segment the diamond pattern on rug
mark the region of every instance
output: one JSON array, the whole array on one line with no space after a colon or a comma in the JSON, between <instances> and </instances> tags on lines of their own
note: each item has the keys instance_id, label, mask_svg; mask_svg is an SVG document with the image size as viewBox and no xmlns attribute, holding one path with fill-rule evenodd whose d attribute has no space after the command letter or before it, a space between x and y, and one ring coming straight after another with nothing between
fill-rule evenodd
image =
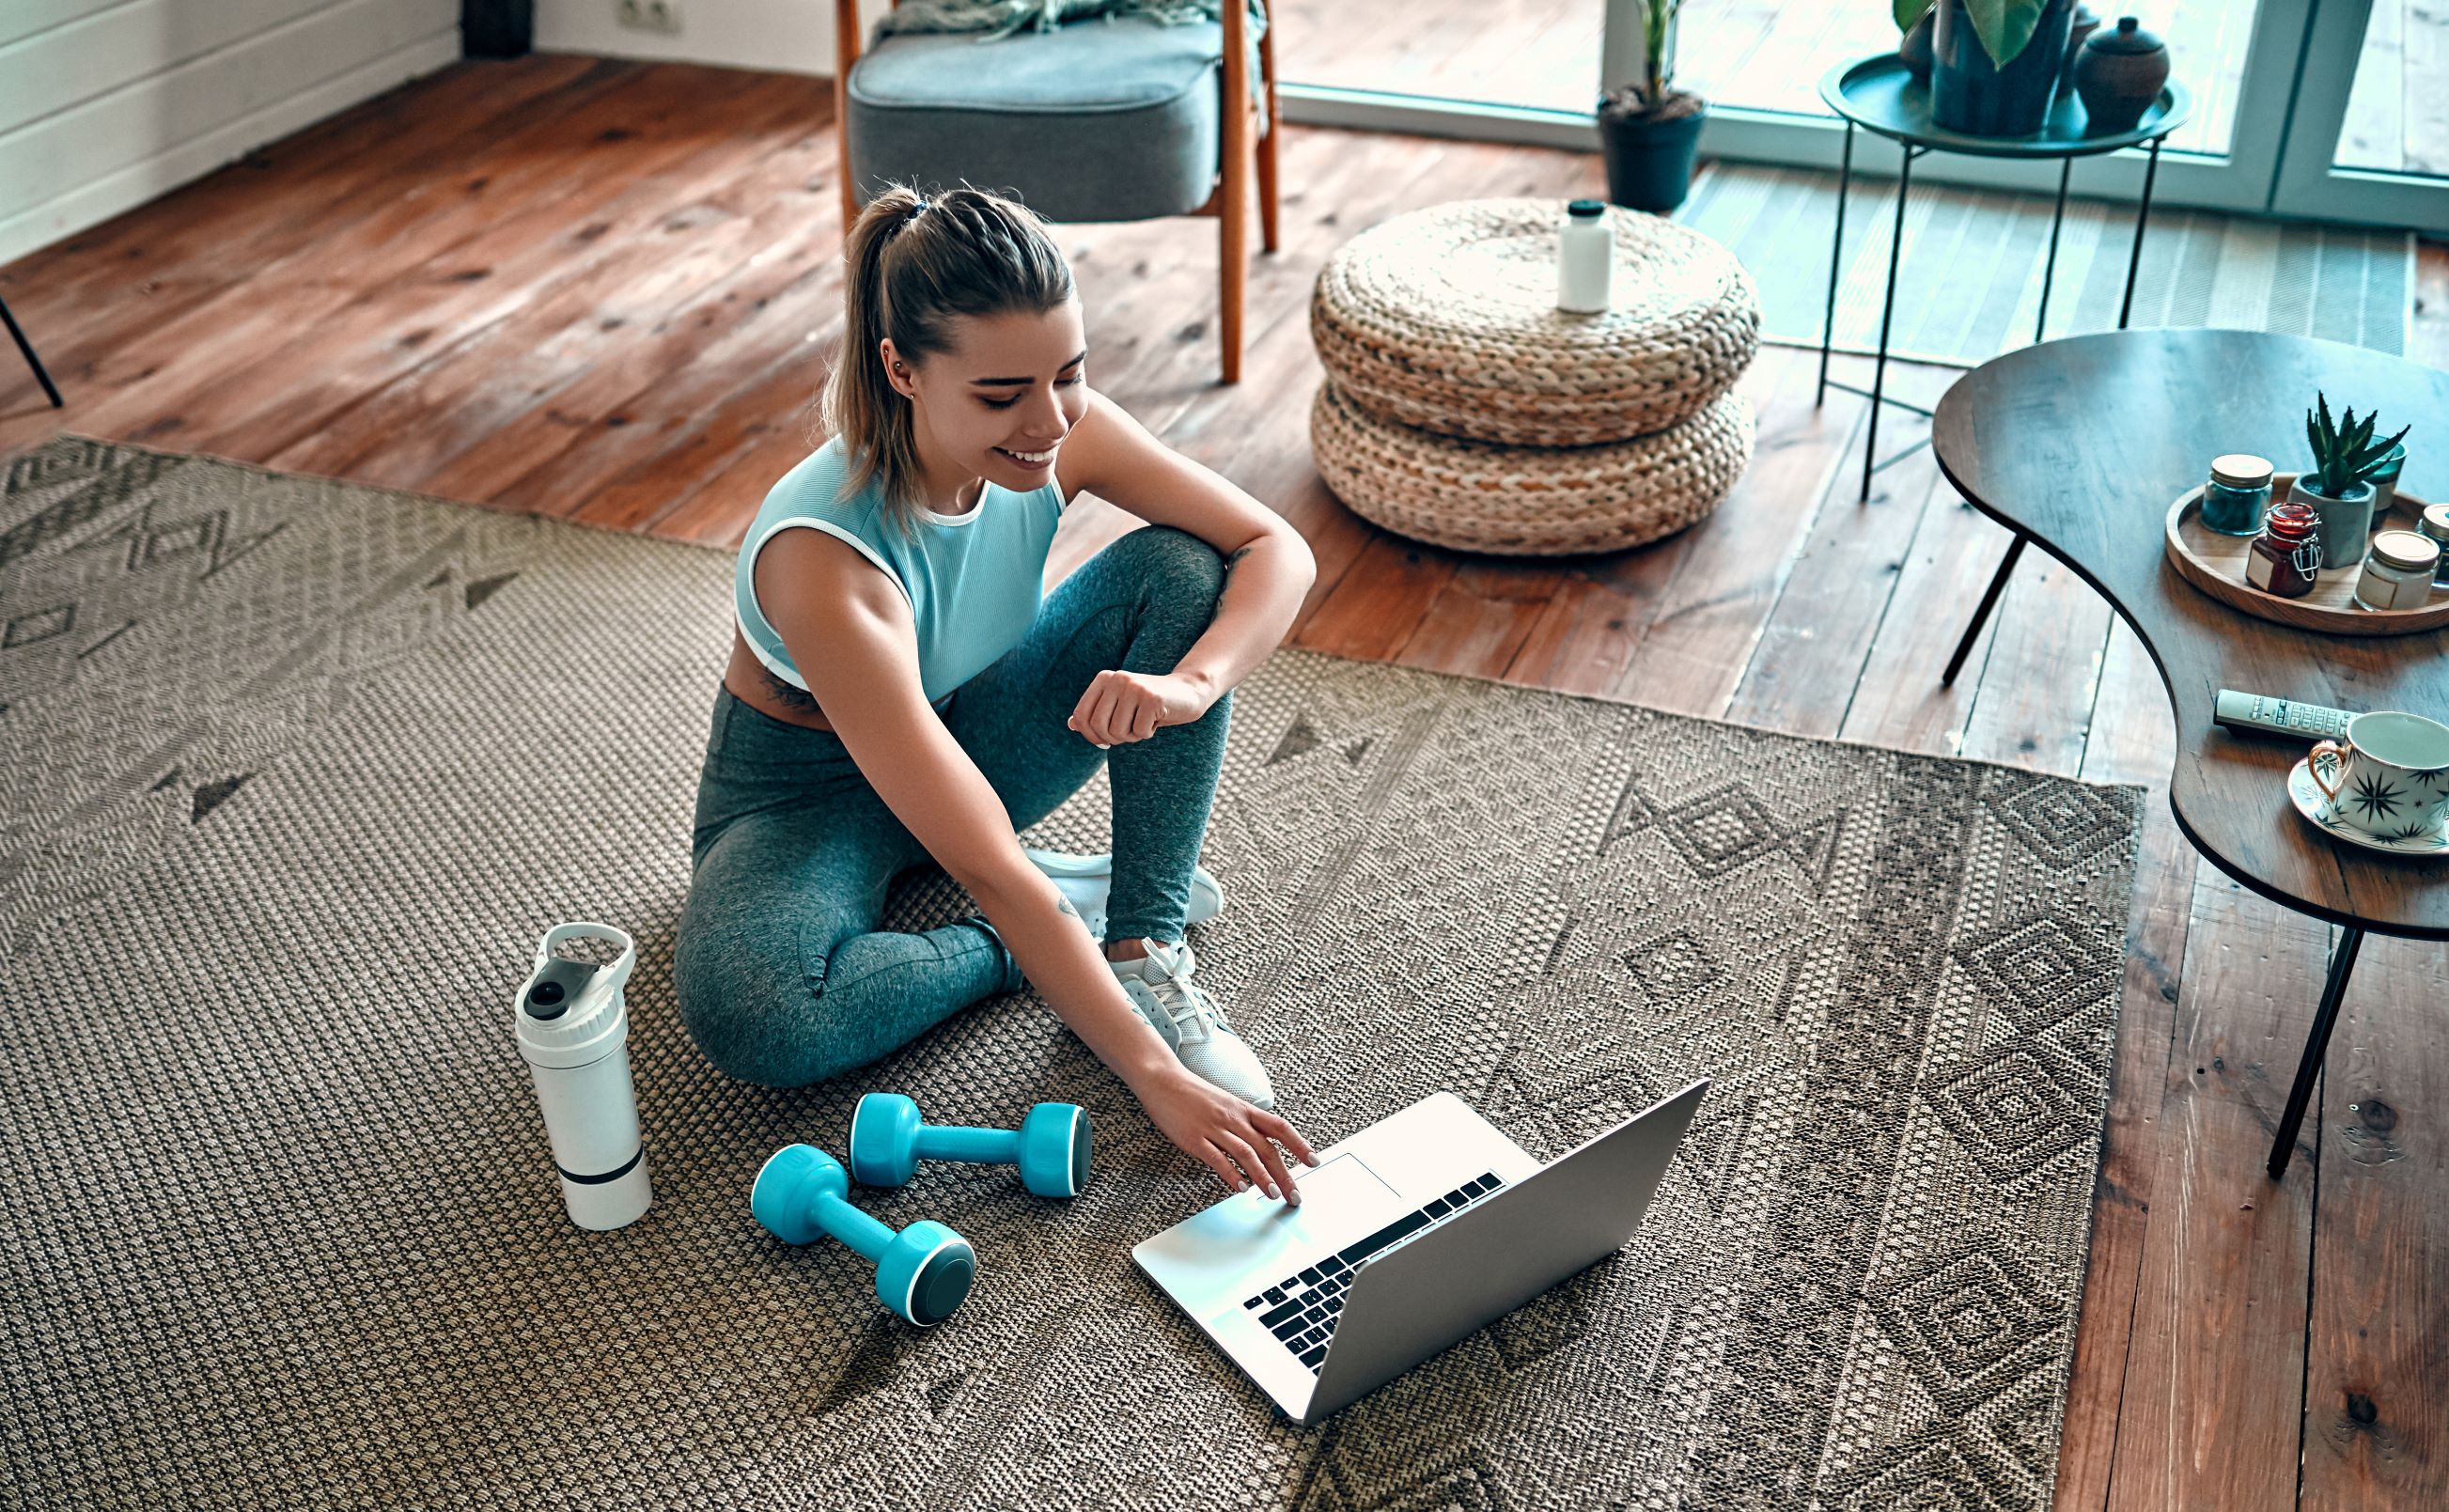
<instances>
[{"instance_id":1,"label":"diamond pattern on rug","mask_svg":"<svg viewBox=\"0 0 2449 1512\"><path fill-rule=\"evenodd\" d=\"M1241 685L1204 861L1227 891L1224 914L1193 928L1205 978L1274 1073L1284 1113L1321 1144L1450 1089L1540 1158L1553 1158L1705 1074L1713 1086L1630 1245L1311 1430L1288 1425L1130 1265L1128 1248L1218 1194L1031 989L979 1001L866 1071L799 1090L753 1088L713 1072L678 1023L670 974L698 769L730 634L730 553L66 436L8 463L0 521L0 1501L12 1506L379 1504L1017 1508L2044 1508L2050 1504L2107 1086L2138 796L1981 765L1770 734L1588 698L1281 649ZM1097 1125L1097 1177L1075 1201L1033 1198L997 1168L938 1166L858 1200L890 1226L935 1217L967 1235L983 1262L970 1305L924 1332L880 1310L866 1264L839 1244L783 1247L748 1216L748 1180L780 1144L839 1142L858 1093L903 1090L949 1120L1011 1124L1035 1100L1081 1102ZM572 918L618 921L637 939L630 1043L656 1204L628 1230L586 1234L568 1224L508 1015L540 934ZM1101 774L1023 840L1072 851L1109 847L1111 791ZM894 884L879 927L924 930L972 906L936 867Z\"/></svg>"},{"instance_id":2,"label":"diamond pattern on rug","mask_svg":"<svg viewBox=\"0 0 2449 1512\"><path fill-rule=\"evenodd\" d=\"M2122 812L2107 794L2084 785L2054 781L2037 773L2017 773L1996 782L1984 798L1991 809L2041 860L2058 867L2075 867L2120 844L2123 834Z\"/></svg>"},{"instance_id":3,"label":"diamond pattern on rug","mask_svg":"<svg viewBox=\"0 0 2449 1512\"><path fill-rule=\"evenodd\" d=\"M1883 1289L1871 1308L1888 1339L1917 1372L1921 1386L1947 1417L1956 1417L2023 1380L2026 1372L2019 1367L2043 1332L2048 1308L2034 1301L2036 1289L2011 1251L1987 1250L1959 1253L1933 1265L1904 1287Z\"/></svg>"},{"instance_id":4,"label":"diamond pattern on rug","mask_svg":"<svg viewBox=\"0 0 2449 1512\"><path fill-rule=\"evenodd\" d=\"M1971 1157L2001 1186L2016 1181L2055 1157L2084 1145L2094 1133L2077 1095L2061 1086L2048 1057L2034 1046L2018 1044L1956 1076L1942 1081L1925 1095ZM2069 1078L2080 1084L2080 1071Z\"/></svg>"},{"instance_id":5,"label":"diamond pattern on rug","mask_svg":"<svg viewBox=\"0 0 2449 1512\"><path fill-rule=\"evenodd\" d=\"M1758 799L1739 783L1730 783L1657 814L1655 822L1702 879L1716 878L1781 846L1785 838Z\"/></svg>"},{"instance_id":6,"label":"diamond pattern on rug","mask_svg":"<svg viewBox=\"0 0 2449 1512\"><path fill-rule=\"evenodd\" d=\"M2087 1005L2097 1003L2119 967L2115 960L2102 960L2095 946L2067 923L2046 915L2029 918L1998 929L1958 949L1957 958L1999 998L2023 1032L2035 1035Z\"/></svg>"}]
</instances>

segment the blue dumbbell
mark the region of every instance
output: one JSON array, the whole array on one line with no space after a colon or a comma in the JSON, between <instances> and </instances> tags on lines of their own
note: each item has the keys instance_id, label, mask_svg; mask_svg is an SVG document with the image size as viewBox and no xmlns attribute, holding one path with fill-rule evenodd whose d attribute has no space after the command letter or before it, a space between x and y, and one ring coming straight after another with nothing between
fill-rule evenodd
<instances>
[{"instance_id":1,"label":"blue dumbbell","mask_svg":"<svg viewBox=\"0 0 2449 1512\"><path fill-rule=\"evenodd\" d=\"M914 1100L897 1094L867 1094L857 1104L850 1133L850 1170L860 1184L896 1187L910 1181L919 1157L979 1163L1017 1163L1025 1189L1040 1196L1077 1196L1090 1174L1091 1126L1085 1109L1069 1103L1041 1103L1030 1110L1019 1131L926 1125Z\"/></svg>"},{"instance_id":2,"label":"blue dumbbell","mask_svg":"<svg viewBox=\"0 0 2449 1512\"><path fill-rule=\"evenodd\" d=\"M844 1199L849 1180L839 1161L803 1143L780 1149L759 1172L752 1189L752 1212L759 1222L786 1243L804 1246L828 1233L877 1266L875 1290L887 1308L916 1326L939 1323L958 1308L970 1290L976 1268L975 1254L966 1240L944 1225L922 1219L897 1232Z\"/></svg>"}]
</instances>

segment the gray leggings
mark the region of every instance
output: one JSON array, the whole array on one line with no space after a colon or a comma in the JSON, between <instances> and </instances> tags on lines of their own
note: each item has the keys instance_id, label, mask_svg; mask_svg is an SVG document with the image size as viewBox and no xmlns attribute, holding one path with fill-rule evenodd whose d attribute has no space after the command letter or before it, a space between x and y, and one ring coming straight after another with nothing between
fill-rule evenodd
<instances>
[{"instance_id":1,"label":"gray leggings","mask_svg":"<svg viewBox=\"0 0 2449 1512\"><path fill-rule=\"evenodd\" d=\"M718 694L696 804L692 883L679 930L673 972L681 1017L696 1042L723 1072L768 1086L800 1086L875 1061L970 1003L1022 985L1017 965L989 929L962 921L919 935L877 931L891 882L931 858L868 783L837 735L773 719L723 689ZM1200 720L1103 751L1065 723L1096 672L1109 669L1170 673L1212 621L1224 576L1223 559L1205 541L1171 527L1147 527L1112 542L1045 599L1024 642L957 688L940 717L1004 802L1015 832L1027 829L1061 804L1110 757L1114 867L1107 936L1179 940L1230 722L1230 690Z\"/></svg>"}]
</instances>

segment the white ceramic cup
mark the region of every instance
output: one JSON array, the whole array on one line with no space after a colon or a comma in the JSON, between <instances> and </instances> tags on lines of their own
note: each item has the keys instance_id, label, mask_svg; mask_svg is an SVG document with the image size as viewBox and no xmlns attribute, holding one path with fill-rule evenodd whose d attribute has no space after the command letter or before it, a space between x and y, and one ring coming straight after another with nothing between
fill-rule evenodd
<instances>
[{"instance_id":1,"label":"white ceramic cup","mask_svg":"<svg viewBox=\"0 0 2449 1512\"><path fill-rule=\"evenodd\" d=\"M2381 839L2405 839L2439 830L2449 805L2449 727L2420 715L2397 710L2360 714L2348 723L2346 740L2317 742L2308 757L2308 770L2334 816L2349 826Z\"/></svg>"}]
</instances>

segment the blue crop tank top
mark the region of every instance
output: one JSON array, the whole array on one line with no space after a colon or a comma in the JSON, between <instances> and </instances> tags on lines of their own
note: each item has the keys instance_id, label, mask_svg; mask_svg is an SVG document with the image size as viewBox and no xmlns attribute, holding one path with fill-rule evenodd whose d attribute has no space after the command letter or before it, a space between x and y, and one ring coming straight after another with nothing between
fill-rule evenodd
<instances>
[{"instance_id":1,"label":"blue crop tank top","mask_svg":"<svg viewBox=\"0 0 2449 1512\"><path fill-rule=\"evenodd\" d=\"M770 489L744 539L735 568L735 612L745 642L761 663L780 680L804 690L807 685L755 598L754 569L757 553L781 531L796 527L818 529L846 541L894 582L912 608L924 694L939 708L955 688L997 660L1025 637L1040 605L1047 560L1064 505L1057 481L1023 494L983 480L978 499L968 513L953 516L923 509L915 524L915 537L905 538L885 514L880 477L854 498L839 497L848 468L843 441L837 436L790 470Z\"/></svg>"}]
</instances>

